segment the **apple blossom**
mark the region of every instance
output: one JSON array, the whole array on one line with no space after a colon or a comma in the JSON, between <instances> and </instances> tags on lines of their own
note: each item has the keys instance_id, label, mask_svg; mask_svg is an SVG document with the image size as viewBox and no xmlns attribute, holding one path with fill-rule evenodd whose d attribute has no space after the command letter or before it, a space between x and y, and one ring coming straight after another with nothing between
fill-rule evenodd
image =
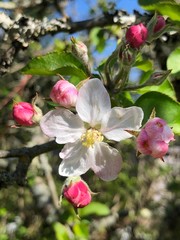
<instances>
[{"instance_id":1,"label":"apple blossom","mask_svg":"<svg viewBox=\"0 0 180 240\"><path fill-rule=\"evenodd\" d=\"M156 117L154 118L149 120L139 134L136 141L137 141L137 148L139 152L148 155L150 155L155 158L163 158L163 157L168 151L168 146L169 142L174 140L174 135L171 129L163 119Z\"/></svg>"},{"instance_id":2,"label":"apple blossom","mask_svg":"<svg viewBox=\"0 0 180 240\"><path fill-rule=\"evenodd\" d=\"M33 126L33 125L38 123L39 122L42 115L41 109L34 105L27 102L18 102L13 105L12 114L14 119L19 125L26 126Z\"/></svg>"},{"instance_id":3,"label":"apple blossom","mask_svg":"<svg viewBox=\"0 0 180 240\"><path fill-rule=\"evenodd\" d=\"M112 180L116 178L121 168L121 156L118 150L110 146L106 143L106 139L116 141L120 141L132 137L132 135L125 130L137 131L140 128L143 117L143 112L141 108L137 107L131 107L127 108L115 107L111 109L110 97L107 91L99 79L94 78L89 80L80 88L76 104L77 115L67 109L61 108L53 110L44 115L40 123L42 131L49 137L55 137L56 142L60 144L65 144L59 155L63 160L59 167L59 174L63 176L75 176L82 175L91 168L101 179L108 181Z\"/></svg>"},{"instance_id":4,"label":"apple blossom","mask_svg":"<svg viewBox=\"0 0 180 240\"><path fill-rule=\"evenodd\" d=\"M91 195L91 191L86 183L79 177L71 177L67 179L66 180L65 184L63 187L62 192L62 196L68 200L75 208L82 208L86 206L90 203L92 198Z\"/></svg>"},{"instance_id":5,"label":"apple blossom","mask_svg":"<svg viewBox=\"0 0 180 240\"><path fill-rule=\"evenodd\" d=\"M74 85L65 80L59 80L53 87L50 93L50 98L51 98L53 102L57 103L67 108L74 107L76 103L78 92L78 91Z\"/></svg>"},{"instance_id":6,"label":"apple blossom","mask_svg":"<svg viewBox=\"0 0 180 240\"><path fill-rule=\"evenodd\" d=\"M126 40L132 48L137 48L137 49L141 47L145 42L147 39L148 35L148 31L146 27L141 23L137 25L133 25L130 27L129 28L126 33Z\"/></svg>"}]
</instances>

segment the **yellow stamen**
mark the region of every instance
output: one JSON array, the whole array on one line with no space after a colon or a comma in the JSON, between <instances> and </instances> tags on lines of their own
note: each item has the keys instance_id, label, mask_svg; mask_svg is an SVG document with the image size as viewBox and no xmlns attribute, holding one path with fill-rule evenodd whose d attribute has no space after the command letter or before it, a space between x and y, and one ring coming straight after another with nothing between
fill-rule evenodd
<instances>
[{"instance_id":1,"label":"yellow stamen","mask_svg":"<svg viewBox=\"0 0 180 240\"><path fill-rule=\"evenodd\" d=\"M102 132L97 131L99 130L94 129L90 129L85 132L87 133L84 133L81 137L82 145L86 146L87 147L93 146L95 142L102 142L104 138L101 133Z\"/></svg>"}]
</instances>

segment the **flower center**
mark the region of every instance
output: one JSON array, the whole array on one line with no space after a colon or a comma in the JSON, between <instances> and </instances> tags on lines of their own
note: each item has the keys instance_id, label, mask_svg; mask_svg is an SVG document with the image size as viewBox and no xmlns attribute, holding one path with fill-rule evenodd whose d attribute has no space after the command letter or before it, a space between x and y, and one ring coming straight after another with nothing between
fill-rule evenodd
<instances>
[{"instance_id":1,"label":"flower center","mask_svg":"<svg viewBox=\"0 0 180 240\"><path fill-rule=\"evenodd\" d=\"M90 129L85 132L87 133L84 133L81 137L82 145L86 146L87 147L94 146L92 145L96 142L102 142L104 138L102 134L98 130L92 129Z\"/></svg>"}]
</instances>

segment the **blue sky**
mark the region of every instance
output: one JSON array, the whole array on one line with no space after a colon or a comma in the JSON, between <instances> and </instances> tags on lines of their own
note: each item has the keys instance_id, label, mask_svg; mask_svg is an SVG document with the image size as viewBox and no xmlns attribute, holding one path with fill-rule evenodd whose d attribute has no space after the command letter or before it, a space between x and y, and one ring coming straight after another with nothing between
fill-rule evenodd
<instances>
[{"instance_id":1,"label":"blue sky","mask_svg":"<svg viewBox=\"0 0 180 240\"><path fill-rule=\"evenodd\" d=\"M77 0L73 1L69 0L70 2L68 3L69 7L67 8L68 14L69 12L73 20L78 21L84 20L87 19L89 6L95 7L97 3L97 0ZM131 14L131 12L132 14L134 9L139 11L143 13L143 9L139 6L138 1L139 0L112 0L106 2L112 2L116 3L118 9L126 10L127 12Z\"/></svg>"}]
</instances>

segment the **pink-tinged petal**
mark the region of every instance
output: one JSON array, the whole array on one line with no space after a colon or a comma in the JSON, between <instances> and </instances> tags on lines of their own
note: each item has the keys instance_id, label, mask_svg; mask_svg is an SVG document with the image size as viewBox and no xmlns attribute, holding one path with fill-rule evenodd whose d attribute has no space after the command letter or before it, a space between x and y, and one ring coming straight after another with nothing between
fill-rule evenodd
<instances>
[{"instance_id":1,"label":"pink-tinged petal","mask_svg":"<svg viewBox=\"0 0 180 240\"><path fill-rule=\"evenodd\" d=\"M110 110L111 106L110 99L108 93L102 83L99 79L91 79L88 81L80 88L77 100L76 107L77 112L80 117L83 121L88 123L93 127L101 123L101 120L105 113Z\"/></svg>"},{"instance_id":2,"label":"pink-tinged petal","mask_svg":"<svg viewBox=\"0 0 180 240\"><path fill-rule=\"evenodd\" d=\"M95 143L94 148L95 159L91 163L91 167L95 174L103 180L106 181L110 181L116 179L121 169L122 161L121 155L120 154L118 150L109 146L107 143L101 142L99 143Z\"/></svg>"},{"instance_id":3,"label":"pink-tinged petal","mask_svg":"<svg viewBox=\"0 0 180 240\"><path fill-rule=\"evenodd\" d=\"M57 143L62 144L70 142L73 142L80 138L82 134L85 130L84 125L79 116L74 114L68 110L67 109L59 108L60 109L53 110L49 112L43 116L40 122L40 126L42 130L47 136L51 137L55 137Z\"/></svg>"},{"instance_id":4,"label":"pink-tinged petal","mask_svg":"<svg viewBox=\"0 0 180 240\"><path fill-rule=\"evenodd\" d=\"M138 152L149 155L151 155L152 151L151 148L152 146L150 145L152 145L150 141L149 143L149 138L145 129L142 129L137 138L136 137L137 148Z\"/></svg>"},{"instance_id":5,"label":"pink-tinged petal","mask_svg":"<svg viewBox=\"0 0 180 240\"><path fill-rule=\"evenodd\" d=\"M168 151L168 144L163 141L152 141L151 146L152 151L151 156L155 158L163 158Z\"/></svg>"},{"instance_id":6,"label":"pink-tinged petal","mask_svg":"<svg viewBox=\"0 0 180 240\"><path fill-rule=\"evenodd\" d=\"M120 108L122 107L114 107L105 115L102 121L101 127L101 131L106 138L111 140L118 141L119 141L132 137L132 135L125 130L132 130L137 131L141 126L142 121L144 115L142 109L138 107Z\"/></svg>"},{"instance_id":7,"label":"pink-tinged petal","mask_svg":"<svg viewBox=\"0 0 180 240\"><path fill-rule=\"evenodd\" d=\"M169 142L174 140L174 135L171 128L169 127L165 121L166 120L164 120L160 118L156 117L152 119L151 119L146 123L145 128L147 133L149 137L150 138L156 140L165 141L163 142L169 143Z\"/></svg>"},{"instance_id":8,"label":"pink-tinged petal","mask_svg":"<svg viewBox=\"0 0 180 240\"><path fill-rule=\"evenodd\" d=\"M162 140L166 143L170 143L168 142L173 141L175 140L174 135L174 133L173 133L171 128L167 125L165 126L164 127L162 136Z\"/></svg>"},{"instance_id":9,"label":"pink-tinged petal","mask_svg":"<svg viewBox=\"0 0 180 240\"><path fill-rule=\"evenodd\" d=\"M157 117L154 118L149 120L148 121L145 126L145 129L148 135L148 136L152 138L152 137L156 138L160 137L160 139L163 131L163 129L166 124L166 122L164 120Z\"/></svg>"},{"instance_id":10,"label":"pink-tinged petal","mask_svg":"<svg viewBox=\"0 0 180 240\"><path fill-rule=\"evenodd\" d=\"M91 160L93 155L93 151L91 149L84 146L82 144L80 140L75 141L77 142L66 144L60 153L60 158L64 159L63 160L60 165L59 168L59 174L63 176L78 176L84 174L90 168L90 164L89 163Z\"/></svg>"}]
</instances>

